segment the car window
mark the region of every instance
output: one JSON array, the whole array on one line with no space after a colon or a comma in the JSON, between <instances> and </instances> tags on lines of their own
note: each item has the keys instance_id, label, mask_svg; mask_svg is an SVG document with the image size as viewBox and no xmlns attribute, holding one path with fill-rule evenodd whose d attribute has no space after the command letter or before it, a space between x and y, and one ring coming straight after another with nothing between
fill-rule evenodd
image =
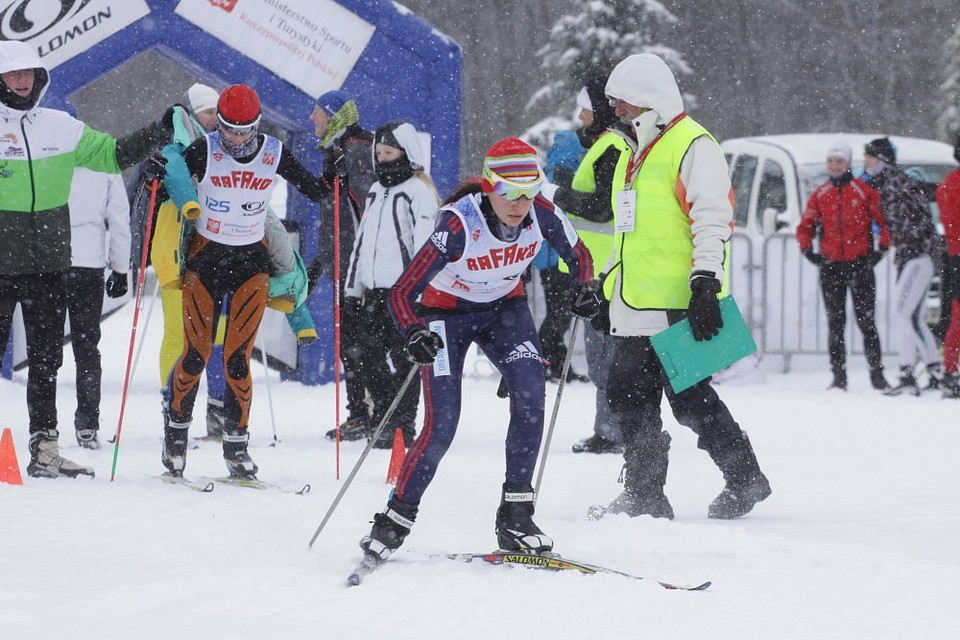
<instances>
[{"instance_id":1,"label":"car window","mask_svg":"<svg viewBox=\"0 0 960 640\"><path fill-rule=\"evenodd\" d=\"M731 181L734 194L734 224L742 227L747 224L751 192L758 163L757 157L744 154L737 157L731 176Z\"/></svg>"}]
</instances>

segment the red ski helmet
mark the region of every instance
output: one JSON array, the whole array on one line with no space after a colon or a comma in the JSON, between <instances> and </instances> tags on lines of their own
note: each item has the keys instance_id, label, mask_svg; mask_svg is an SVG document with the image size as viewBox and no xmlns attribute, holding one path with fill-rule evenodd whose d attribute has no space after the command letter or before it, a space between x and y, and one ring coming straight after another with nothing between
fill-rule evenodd
<instances>
[{"instance_id":1,"label":"red ski helmet","mask_svg":"<svg viewBox=\"0 0 960 640\"><path fill-rule=\"evenodd\" d=\"M241 84L229 86L221 92L217 105L218 121L232 133L245 133L255 130L261 118L260 102L257 94L251 87Z\"/></svg>"}]
</instances>

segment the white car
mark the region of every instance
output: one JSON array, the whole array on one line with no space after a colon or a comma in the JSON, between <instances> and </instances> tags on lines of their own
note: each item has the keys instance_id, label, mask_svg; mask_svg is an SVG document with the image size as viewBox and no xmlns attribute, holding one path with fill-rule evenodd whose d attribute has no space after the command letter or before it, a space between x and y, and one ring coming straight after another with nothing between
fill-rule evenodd
<instances>
[{"instance_id":1,"label":"white car","mask_svg":"<svg viewBox=\"0 0 960 640\"><path fill-rule=\"evenodd\" d=\"M853 151L853 174L858 177L862 174L863 149L866 143L884 135L859 133L814 133L759 136L728 139L721 143L729 165L735 200L734 222L736 232L745 233L755 238L766 238L778 232L794 232L813 189L827 180L826 167L826 154L833 142L842 141L848 143ZM910 176L925 182L939 183L956 167L952 146L941 142L919 138L889 136L897 152L898 162ZM939 219L934 210L935 218L939 226Z\"/></svg>"}]
</instances>

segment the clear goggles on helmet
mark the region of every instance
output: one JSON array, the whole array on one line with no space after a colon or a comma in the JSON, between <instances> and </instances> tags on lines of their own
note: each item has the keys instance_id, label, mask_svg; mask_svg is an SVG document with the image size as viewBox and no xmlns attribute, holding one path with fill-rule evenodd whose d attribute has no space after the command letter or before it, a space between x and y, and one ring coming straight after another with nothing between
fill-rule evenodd
<instances>
[{"instance_id":1,"label":"clear goggles on helmet","mask_svg":"<svg viewBox=\"0 0 960 640\"><path fill-rule=\"evenodd\" d=\"M515 201L521 198L534 199L540 192L542 184L542 179L538 179L534 182L524 183L506 180L501 178L493 182L493 191L506 199L510 201Z\"/></svg>"},{"instance_id":2,"label":"clear goggles on helmet","mask_svg":"<svg viewBox=\"0 0 960 640\"><path fill-rule=\"evenodd\" d=\"M218 112L218 128L228 133L235 135L243 135L257 131L261 116L258 115L255 120L250 123L243 125L238 125L227 122Z\"/></svg>"}]
</instances>

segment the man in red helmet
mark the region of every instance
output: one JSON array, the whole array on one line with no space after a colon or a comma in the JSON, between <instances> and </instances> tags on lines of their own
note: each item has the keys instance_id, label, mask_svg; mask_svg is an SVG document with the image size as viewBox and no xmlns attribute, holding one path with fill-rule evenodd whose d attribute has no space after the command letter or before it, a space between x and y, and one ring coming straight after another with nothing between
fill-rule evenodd
<instances>
[{"instance_id":1,"label":"man in red helmet","mask_svg":"<svg viewBox=\"0 0 960 640\"><path fill-rule=\"evenodd\" d=\"M227 304L227 327L224 342L224 361L227 385L224 404L223 454L231 477L254 478L258 468L247 452L249 412L252 396L250 361L255 337L267 302L270 258L265 239L267 210L277 176L281 176L311 200L318 201L330 194L331 184L311 174L278 139L257 132L262 113L257 93L247 85L232 85L221 93L217 107L217 129L192 143L181 153L185 166L172 159L168 182L188 179L187 173L197 180L198 201L185 206L187 217L195 217L195 236L188 252L182 280L185 346L167 382L170 401L161 460L171 475L182 476L185 465L187 439L200 379L209 358L222 305Z\"/></svg>"}]
</instances>

